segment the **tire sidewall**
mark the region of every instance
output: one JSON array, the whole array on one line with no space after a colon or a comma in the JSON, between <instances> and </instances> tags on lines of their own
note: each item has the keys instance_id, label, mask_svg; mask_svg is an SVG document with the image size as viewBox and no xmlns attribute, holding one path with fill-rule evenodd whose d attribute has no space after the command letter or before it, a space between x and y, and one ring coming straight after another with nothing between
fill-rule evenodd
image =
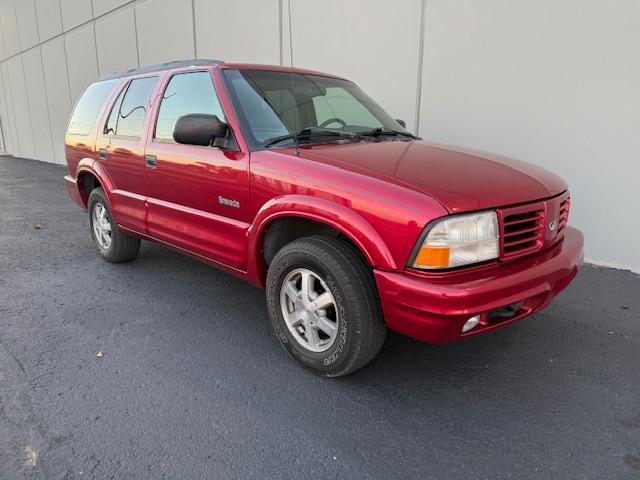
<instances>
[{"instance_id":1,"label":"tire sidewall","mask_svg":"<svg viewBox=\"0 0 640 480\"><path fill-rule=\"evenodd\" d=\"M334 371L341 370L345 364L351 361L352 346L356 338L355 334L359 329L357 317L353 313L343 289L336 278L322 260L301 251L291 251L279 258L276 258L270 267L267 282L267 298L271 321L275 334L283 346L292 357L305 366L320 374L330 375ZM281 286L288 273L297 268L309 268L324 281L334 298L339 325L336 341L330 348L323 352L311 352L298 343L289 330L283 317L280 302Z\"/></svg>"}]
</instances>

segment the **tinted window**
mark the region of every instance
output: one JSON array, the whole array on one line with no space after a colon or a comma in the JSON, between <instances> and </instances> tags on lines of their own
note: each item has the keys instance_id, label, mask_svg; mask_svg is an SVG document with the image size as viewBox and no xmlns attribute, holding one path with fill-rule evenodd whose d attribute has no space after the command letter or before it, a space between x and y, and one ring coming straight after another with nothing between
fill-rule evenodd
<instances>
[{"instance_id":1,"label":"tinted window","mask_svg":"<svg viewBox=\"0 0 640 480\"><path fill-rule=\"evenodd\" d=\"M244 133L252 148L261 148L271 140L303 128L325 128L341 132L368 132L376 128L383 128L393 130L403 130L403 128L369 97L353 83L344 79L307 74L273 71L224 69L223 73L227 86L227 90L237 113ZM318 137L307 141L326 141L326 137Z\"/></svg>"},{"instance_id":2,"label":"tinted window","mask_svg":"<svg viewBox=\"0 0 640 480\"><path fill-rule=\"evenodd\" d=\"M358 100L350 93L345 89L341 87L327 87L324 95L314 96L313 102L316 118L316 122L319 126L324 124L328 127L339 127L342 123L334 120L336 117L344 121L348 125L355 125L371 127L372 128L383 127L383 125L362 102Z\"/></svg>"},{"instance_id":3,"label":"tinted window","mask_svg":"<svg viewBox=\"0 0 640 480\"><path fill-rule=\"evenodd\" d=\"M194 113L201 113L215 115L221 120L226 120L215 91L210 72L195 72L174 75L167 85L160 107L157 122L155 135L157 139L173 141L173 128L177 119L184 115Z\"/></svg>"},{"instance_id":4,"label":"tinted window","mask_svg":"<svg viewBox=\"0 0 640 480\"><path fill-rule=\"evenodd\" d=\"M141 137L146 113L150 97L157 79L157 77L148 77L132 80L119 96L114 104L105 128L104 134L133 137Z\"/></svg>"},{"instance_id":5,"label":"tinted window","mask_svg":"<svg viewBox=\"0 0 640 480\"><path fill-rule=\"evenodd\" d=\"M89 134L99 112L103 104L117 82L117 79L94 83L87 88L77 103L71 118L68 131L70 134L85 135Z\"/></svg>"},{"instance_id":6,"label":"tinted window","mask_svg":"<svg viewBox=\"0 0 640 480\"><path fill-rule=\"evenodd\" d=\"M280 120L286 125L289 130L293 130L296 126L300 124L302 120L299 116L294 97L289 90L273 90L264 92L264 99L266 103L274 106L274 110L281 112ZM282 132L286 134L288 132Z\"/></svg>"},{"instance_id":7,"label":"tinted window","mask_svg":"<svg viewBox=\"0 0 640 480\"><path fill-rule=\"evenodd\" d=\"M122 101L127 90L126 86L119 95L114 104L112 108L103 133L107 135L115 135L118 122L119 118L119 114L121 106Z\"/></svg>"},{"instance_id":8,"label":"tinted window","mask_svg":"<svg viewBox=\"0 0 640 480\"><path fill-rule=\"evenodd\" d=\"M283 108L287 98L290 105L294 104L292 95L290 91L282 95L282 102L276 103L270 103L267 98L275 96L249 82L237 71L230 71L232 75L227 75L227 71L224 72L233 87L229 89L239 105L240 116L248 127L247 131L249 138L253 139L253 146L270 138L288 134L296 129L295 124L299 129L302 122L297 118L297 108L289 120L285 114L278 115L279 108ZM276 92L286 92L280 89Z\"/></svg>"}]
</instances>

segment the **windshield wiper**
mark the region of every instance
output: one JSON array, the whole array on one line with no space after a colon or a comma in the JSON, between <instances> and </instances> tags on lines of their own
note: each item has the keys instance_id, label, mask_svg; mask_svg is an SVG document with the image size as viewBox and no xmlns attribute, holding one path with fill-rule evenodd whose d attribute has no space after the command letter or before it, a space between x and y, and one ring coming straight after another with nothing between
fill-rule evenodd
<instances>
[{"instance_id":1,"label":"windshield wiper","mask_svg":"<svg viewBox=\"0 0 640 480\"><path fill-rule=\"evenodd\" d=\"M361 134L350 132L345 132L326 129L322 129L317 127L306 127L293 133L272 138L266 141L263 146L268 147L286 140L305 139L315 136L332 136L350 138L363 138Z\"/></svg>"},{"instance_id":2,"label":"windshield wiper","mask_svg":"<svg viewBox=\"0 0 640 480\"><path fill-rule=\"evenodd\" d=\"M385 129L378 127L379 128L374 128L368 131L362 132L358 132L360 135L365 136L375 137L382 136L402 136L416 140L421 140L421 138L408 132L396 130L389 129Z\"/></svg>"}]
</instances>

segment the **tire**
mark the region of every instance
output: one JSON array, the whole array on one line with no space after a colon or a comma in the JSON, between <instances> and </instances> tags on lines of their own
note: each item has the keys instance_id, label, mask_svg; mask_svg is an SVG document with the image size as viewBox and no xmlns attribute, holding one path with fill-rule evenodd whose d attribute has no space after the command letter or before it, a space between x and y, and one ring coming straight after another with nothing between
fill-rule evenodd
<instances>
[{"instance_id":1,"label":"tire","mask_svg":"<svg viewBox=\"0 0 640 480\"><path fill-rule=\"evenodd\" d=\"M384 342L386 331L376 287L371 271L357 251L350 245L338 239L324 236L311 236L296 240L286 245L276 254L269 267L266 285L266 294L269 313L275 334L286 351L300 364L318 374L327 377L340 377L351 373L365 365L375 357ZM309 287L303 290L304 279Z\"/></svg>"},{"instance_id":2,"label":"tire","mask_svg":"<svg viewBox=\"0 0 640 480\"><path fill-rule=\"evenodd\" d=\"M109 203L104 191L100 186L92 190L88 200L89 226L93 241L99 255L106 261L112 263L117 263L129 261L136 257L140 248L140 239L126 235L118 227L117 222L114 221ZM109 238L108 243L106 238L107 234ZM102 217L103 221L99 221Z\"/></svg>"}]
</instances>

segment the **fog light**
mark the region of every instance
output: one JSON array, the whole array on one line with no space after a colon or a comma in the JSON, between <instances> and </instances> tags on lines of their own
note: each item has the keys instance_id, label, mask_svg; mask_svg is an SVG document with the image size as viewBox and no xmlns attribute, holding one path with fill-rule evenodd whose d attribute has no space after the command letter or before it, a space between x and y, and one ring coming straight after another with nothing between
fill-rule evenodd
<instances>
[{"instance_id":1,"label":"fog light","mask_svg":"<svg viewBox=\"0 0 640 480\"><path fill-rule=\"evenodd\" d=\"M477 315L468 319L465 323L462 328L462 333L465 333L472 329L478 325L480 321L480 317L481 316Z\"/></svg>"}]
</instances>

